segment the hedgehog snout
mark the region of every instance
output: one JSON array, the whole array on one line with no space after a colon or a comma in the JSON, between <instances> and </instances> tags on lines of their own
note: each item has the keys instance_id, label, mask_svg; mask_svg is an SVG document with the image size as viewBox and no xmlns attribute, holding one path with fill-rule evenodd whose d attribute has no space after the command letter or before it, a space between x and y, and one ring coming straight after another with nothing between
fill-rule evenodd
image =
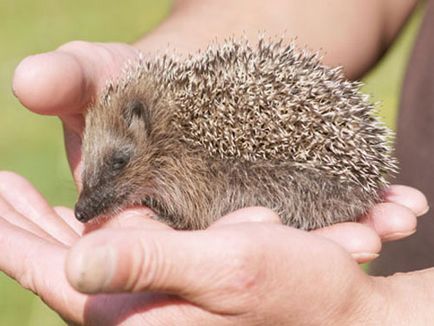
<instances>
[{"instance_id":1,"label":"hedgehog snout","mask_svg":"<svg viewBox=\"0 0 434 326\"><path fill-rule=\"evenodd\" d=\"M82 190L75 206L74 211L75 217L80 221L84 223L96 217L105 213L112 208L112 206L116 204L116 200L114 200L113 195L109 192L99 189L86 189L86 188Z\"/></svg>"},{"instance_id":2,"label":"hedgehog snout","mask_svg":"<svg viewBox=\"0 0 434 326\"><path fill-rule=\"evenodd\" d=\"M86 207L82 206L84 205L79 205L82 203L78 203L75 205L74 212L76 219L83 223L89 221L91 218L89 213L87 212Z\"/></svg>"},{"instance_id":3,"label":"hedgehog snout","mask_svg":"<svg viewBox=\"0 0 434 326\"><path fill-rule=\"evenodd\" d=\"M99 215L98 209L96 207L95 202L92 201L87 198L81 194L75 206L74 211L75 216L79 221L84 223L90 220Z\"/></svg>"}]
</instances>

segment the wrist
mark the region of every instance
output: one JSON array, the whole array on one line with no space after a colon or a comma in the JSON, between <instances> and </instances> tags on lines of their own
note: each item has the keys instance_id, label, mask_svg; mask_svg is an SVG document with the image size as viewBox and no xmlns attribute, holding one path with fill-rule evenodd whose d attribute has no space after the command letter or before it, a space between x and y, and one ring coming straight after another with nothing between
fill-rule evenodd
<instances>
[{"instance_id":1,"label":"wrist","mask_svg":"<svg viewBox=\"0 0 434 326\"><path fill-rule=\"evenodd\" d=\"M367 275L363 275L366 277L364 282L360 280L353 286L353 290L346 296L340 312L336 314L337 317L332 324L337 325L397 325L388 323L389 317L389 308L390 308L388 291L384 279L368 277Z\"/></svg>"},{"instance_id":2,"label":"wrist","mask_svg":"<svg viewBox=\"0 0 434 326\"><path fill-rule=\"evenodd\" d=\"M384 278L379 278L383 288L383 292L386 298L386 303L388 307L388 313L385 320L388 322L383 325L431 325L434 319L434 310L430 306L434 299L434 291L432 290L434 282L434 268L408 273L400 273Z\"/></svg>"}]
</instances>

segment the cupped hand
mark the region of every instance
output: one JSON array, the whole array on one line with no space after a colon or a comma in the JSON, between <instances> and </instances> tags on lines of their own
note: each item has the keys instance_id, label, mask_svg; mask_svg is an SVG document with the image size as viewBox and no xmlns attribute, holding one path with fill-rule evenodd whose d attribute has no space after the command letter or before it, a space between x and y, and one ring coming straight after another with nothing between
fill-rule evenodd
<instances>
[{"instance_id":1,"label":"cupped hand","mask_svg":"<svg viewBox=\"0 0 434 326\"><path fill-rule=\"evenodd\" d=\"M81 41L73 41L62 46L55 51L26 57L16 68L13 81L13 89L14 93L23 105L32 111L39 114L59 116L63 123L65 143L68 159L75 179L79 184L80 176L79 166L81 155L81 136L84 125L84 113L86 109L100 94L108 80L116 78L129 59L135 59L138 55L138 50L130 45L118 43L93 43Z\"/></svg>"},{"instance_id":2,"label":"cupped hand","mask_svg":"<svg viewBox=\"0 0 434 326\"><path fill-rule=\"evenodd\" d=\"M376 280L365 275L342 246L357 258L359 253L366 253L376 249L374 245L380 241L372 226L387 229L384 223L393 208L395 221L389 231L403 235L412 231L417 213L427 210L425 198L415 189L398 187L393 190L393 200L401 202L387 202L388 206L366 217L366 224L347 223L309 233L280 225L278 217L266 208L248 208L229 214L205 231L187 232L175 231L151 219L143 217L144 211L129 211L105 224L103 228L81 238L83 226L74 220L72 212L65 208L51 208L44 199L25 179L12 173L2 172L0 176L0 269L39 296L66 320L73 323L103 325L137 323L153 325L215 325L291 324L301 320L316 323L318 317L349 324L351 318L362 318L359 314L359 305L376 310L384 298ZM357 245L348 245L348 233L358 238ZM317 314L326 310L331 315ZM325 301L330 307L324 310Z\"/></svg>"},{"instance_id":3,"label":"cupped hand","mask_svg":"<svg viewBox=\"0 0 434 326\"><path fill-rule=\"evenodd\" d=\"M352 293L355 282L368 283L366 289L370 289L371 280L360 271L343 248L359 263L375 259L381 248L381 241L395 240L412 234L416 227L416 216L427 210L426 198L419 192L406 186L391 186L386 195L386 202L376 206L358 223L342 223L308 233L281 226L274 213L262 208L251 208L235 212L223 218L207 230L198 232L177 232L149 218L143 218L143 212L128 212L106 223L103 229L81 239L83 226L76 222L71 211L65 208L52 209L27 181L8 172L0 175L1 200L0 219L3 230L0 236L0 250L5 253L0 259L0 269L37 294L65 319L78 323L110 324L131 321L147 321L151 324L187 324L237 324L249 320L281 316L281 307L293 306L294 317L303 314L315 315L308 310L301 303L319 299L345 305L341 299L349 295L356 297L361 293ZM81 133L84 125L83 112L102 91L107 79L116 77L127 60L138 56L135 47L123 44L101 44L73 41L53 52L26 58L18 67L15 74L13 88L16 95L25 106L36 113L60 116L63 122L66 148L75 179L79 183L79 172ZM88 296L78 293L76 289L86 292L137 292L133 294ZM74 290L65 278L64 263L71 246L75 246L67 261L67 272ZM258 297L264 308L252 316ZM301 285L302 290L296 297L293 289ZM323 293L328 299L318 294L318 287L324 288ZM344 275L345 284L340 284L340 276ZM342 286L342 292L336 291L336 286ZM148 291L170 294L150 294ZM345 294L337 298L336 293Z\"/></svg>"}]
</instances>

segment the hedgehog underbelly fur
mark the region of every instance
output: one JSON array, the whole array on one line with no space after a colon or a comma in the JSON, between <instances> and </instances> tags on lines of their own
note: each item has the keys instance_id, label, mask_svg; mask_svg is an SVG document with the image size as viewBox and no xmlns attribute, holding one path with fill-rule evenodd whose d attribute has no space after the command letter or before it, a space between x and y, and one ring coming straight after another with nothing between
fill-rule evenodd
<instances>
[{"instance_id":1,"label":"hedgehog underbelly fur","mask_svg":"<svg viewBox=\"0 0 434 326\"><path fill-rule=\"evenodd\" d=\"M84 189L77 205L89 217L112 213L131 202L154 196L160 210L164 210L161 219L177 229L203 229L221 216L239 208L250 206L264 206L273 209L287 225L309 230L339 222L355 220L381 200L381 192L387 185L387 178L396 172L396 161L391 154L391 132L377 119L375 108L360 90L360 83L345 80L342 69L323 66L318 55L296 49L294 44L262 39L254 46L243 40L232 39L183 60L164 56L147 60L142 58L127 68L124 77L109 86L99 101L87 114L83 145L84 164L83 175ZM113 203L112 207L98 212L104 197L92 195L96 191L102 193L111 187L115 193L105 196L116 199L116 191L129 193L125 200ZM112 162L119 156L120 147L126 154L122 168ZM101 181L104 171L115 166L109 179ZM86 211L84 201L94 208Z\"/></svg>"},{"instance_id":2,"label":"hedgehog underbelly fur","mask_svg":"<svg viewBox=\"0 0 434 326\"><path fill-rule=\"evenodd\" d=\"M237 160L220 161L208 156L202 159L203 165L213 165L211 172L203 174L203 178L196 177L195 183L202 183L210 196L204 196L200 201L205 206L185 210L190 212L189 219L185 217L180 220L168 217L159 219L178 229L202 229L215 221L220 217L240 208L254 206L263 206L271 209L278 214L284 224L306 230L310 230L340 222L353 221L364 214L375 204L381 201L381 194L369 192L351 182L345 182L337 177L312 168L301 168L293 163L264 161L260 162L248 162ZM192 196L199 199L199 193Z\"/></svg>"}]
</instances>

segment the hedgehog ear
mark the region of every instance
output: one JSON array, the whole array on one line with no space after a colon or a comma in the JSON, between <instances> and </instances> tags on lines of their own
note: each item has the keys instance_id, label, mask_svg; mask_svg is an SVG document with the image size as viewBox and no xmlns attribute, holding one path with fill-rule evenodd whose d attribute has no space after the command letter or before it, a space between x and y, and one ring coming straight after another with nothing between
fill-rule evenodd
<instances>
[{"instance_id":1,"label":"hedgehog ear","mask_svg":"<svg viewBox=\"0 0 434 326\"><path fill-rule=\"evenodd\" d=\"M124 111L124 118L127 124L129 129L136 129L141 132L145 131L148 135L150 132L150 111L148 106L141 101L137 100L134 100L127 105Z\"/></svg>"}]
</instances>

